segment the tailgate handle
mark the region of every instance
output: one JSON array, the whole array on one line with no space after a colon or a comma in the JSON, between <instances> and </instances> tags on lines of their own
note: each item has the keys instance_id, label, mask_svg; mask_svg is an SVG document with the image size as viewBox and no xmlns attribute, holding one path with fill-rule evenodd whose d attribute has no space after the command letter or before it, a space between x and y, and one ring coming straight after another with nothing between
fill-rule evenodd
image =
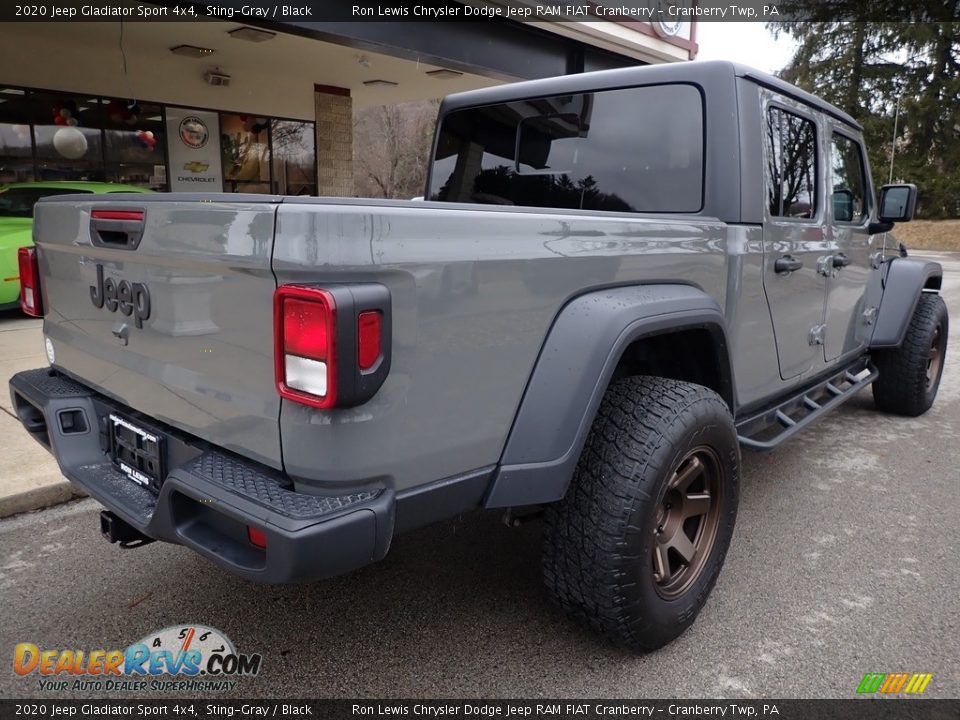
<instances>
[{"instance_id":1,"label":"tailgate handle","mask_svg":"<svg viewBox=\"0 0 960 720\"><path fill-rule=\"evenodd\" d=\"M96 246L133 250L137 248L142 238L144 227L145 211L141 209L96 209L91 211L90 230L91 241Z\"/></svg>"}]
</instances>

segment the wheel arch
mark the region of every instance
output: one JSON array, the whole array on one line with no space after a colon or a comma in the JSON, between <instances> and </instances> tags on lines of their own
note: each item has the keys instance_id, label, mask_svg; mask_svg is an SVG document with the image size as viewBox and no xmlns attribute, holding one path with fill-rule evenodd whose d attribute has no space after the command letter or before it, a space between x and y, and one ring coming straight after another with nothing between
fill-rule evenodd
<instances>
[{"instance_id":1,"label":"wheel arch","mask_svg":"<svg viewBox=\"0 0 960 720\"><path fill-rule=\"evenodd\" d=\"M943 272L942 266L938 263L917 258L894 258L889 263L884 282L884 286L878 312L876 325L870 341L870 349L894 348L901 345L920 296L922 292L937 292L941 289Z\"/></svg>"},{"instance_id":2,"label":"wheel arch","mask_svg":"<svg viewBox=\"0 0 960 720\"><path fill-rule=\"evenodd\" d=\"M688 285L666 284L612 288L580 295L565 305L551 326L522 398L484 506L491 508L549 503L563 498L606 388L616 378L637 374L654 374L704 384L718 392L734 414L736 407L735 387L724 318L718 303L701 290ZM678 356L686 353L699 361L671 362L661 355L669 347ZM652 357L660 361L654 368L648 360Z\"/></svg>"}]
</instances>

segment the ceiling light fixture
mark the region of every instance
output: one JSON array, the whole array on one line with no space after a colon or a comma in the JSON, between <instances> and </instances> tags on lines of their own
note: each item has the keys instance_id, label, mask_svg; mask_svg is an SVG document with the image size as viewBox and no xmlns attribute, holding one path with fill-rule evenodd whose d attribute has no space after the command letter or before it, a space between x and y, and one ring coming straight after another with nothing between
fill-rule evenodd
<instances>
[{"instance_id":1,"label":"ceiling light fixture","mask_svg":"<svg viewBox=\"0 0 960 720\"><path fill-rule=\"evenodd\" d=\"M396 86L400 83L383 79L375 79L371 80L363 81L363 85L368 86L380 86L387 87Z\"/></svg>"},{"instance_id":2,"label":"ceiling light fixture","mask_svg":"<svg viewBox=\"0 0 960 720\"><path fill-rule=\"evenodd\" d=\"M465 73L445 68L434 70L425 72L425 74L436 79L450 79L461 76Z\"/></svg>"},{"instance_id":3,"label":"ceiling light fixture","mask_svg":"<svg viewBox=\"0 0 960 720\"><path fill-rule=\"evenodd\" d=\"M170 53L192 58L202 58L210 56L216 52L214 49L190 45L188 44L183 44L170 48Z\"/></svg>"},{"instance_id":4,"label":"ceiling light fixture","mask_svg":"<svg viewBox=\"0 0 960 720\"><path fill-rule=\"evenodd\" d=\"M276 33L251 27L243 26L227 32L231 38L243 40L256 43L264 42L272 39L276 37Z\"/></svg>"}]
</instances>

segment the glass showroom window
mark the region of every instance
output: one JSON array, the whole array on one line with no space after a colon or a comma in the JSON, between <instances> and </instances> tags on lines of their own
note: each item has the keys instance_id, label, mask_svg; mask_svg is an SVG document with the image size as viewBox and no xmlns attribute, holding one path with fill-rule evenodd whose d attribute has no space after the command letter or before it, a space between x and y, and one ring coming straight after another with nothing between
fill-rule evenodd
<instances>
[{"instance_id":1,"label":"glass showroom window","mask_svg":"<svg viewBox=\"0 0 960 720\"><path fill-rule=\"evenodd\" d=\"M13 88L0 88L0 185L12 182L30 181L34 179L32 140L32 133L29 121L24 120L25 108L28 102L26 91Z\"/></svg>"},{"instance_id":2,"label":"glass showroom window","mask_svg":"<svg viewBox=\"0 0 960 720\"><path fill-rule=\"evenodd\" d=\"M267 193L271 191L269 136L269 119L250 115L221 114L221 147L224 187L226 192Z\"/></svg>"},{"instance_id":3,"label":"glass showroom window","mask_svg":"<svg viewBox=\"0 0 960 720\"><path fill-rule=\"evenodd\" d=\"M103 116L106 145L106 173L108 181L142 186L157 190L167 190L165 158L165 138L162 109L159 105L144 103L132 103L121 99L105 100Z\"/></svg>"},{"instance_id":4,"label":"glass showroom window","mask_svg":"<svg viewBox=\"0 0 960 720\"><path fill-rule=\"evenodd\" d=\"M307 122L280 120L272 120L271 131L274 193L290 195L316 195L316 166L314 124Z\"/></svg>"},{"instance_id":5,"label":"glass showroom window","mask_svg":"<svg viewBox=\"0 0 960 720\"><path fill-rule=\"evenodd\" d=\"M104 181L102 137L100 123L102 119L100 99L65 94L43 93L29 93L29 109L34 131L37 180L71 180Z\"/></svg>"}]
</instances>

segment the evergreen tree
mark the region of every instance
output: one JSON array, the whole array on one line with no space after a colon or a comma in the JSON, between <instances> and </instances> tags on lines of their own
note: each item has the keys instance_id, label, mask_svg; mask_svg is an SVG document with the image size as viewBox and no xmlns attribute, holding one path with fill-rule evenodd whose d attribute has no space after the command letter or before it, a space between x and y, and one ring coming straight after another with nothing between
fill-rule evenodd
<instances>
[{"instance_id":1,"label":"evergreen tree","mask_svg":"<svg viewBox=\"0 0 960 720\"><path fill-rule=\"evenodd\" d=\"M940 22L780 22L767 25L775 35L788 34L798 44L793 59L781 73L782 78L830 101L857 119L864 127L876 186L887 182L892 151L895 143L894 179L917 183L919 190L918 215L924 217L960 217L960 0L927 3L926 13ZM898 97L900 110L895 142L893 134ZM820 0L805 0L813 6L821 6Z\"/></svg>"}]
</instances>

